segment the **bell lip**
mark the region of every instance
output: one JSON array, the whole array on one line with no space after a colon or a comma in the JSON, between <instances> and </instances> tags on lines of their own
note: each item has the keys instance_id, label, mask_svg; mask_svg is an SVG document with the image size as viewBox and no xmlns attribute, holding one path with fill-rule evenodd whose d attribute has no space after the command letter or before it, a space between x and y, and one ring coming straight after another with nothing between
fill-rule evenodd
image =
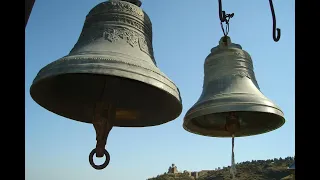
<instances>
[{"instance_id":1,"label":"bell lip","mask_svg":"<svg viewBox=\"0 0 320 180\"><path fill-rule=\"evenodd\" d=\"M181 98L180 101L174 96L166 91L163 91L174 98L177 104L179 104L179 111L177 111L175 118L161 122L162 123L149 124L132 126L130 125L122 125L116 124L113 126L118 127L151 127L160 125L168 123L175 120L181 115L183 107ZM59 114L47 108L35 98L32 92L33 92L32 90L35 84L36 85L39 81L36 83L32 83L29 89L29 93L32 99L40 106L46 110L54 114L65 118L71 120L79 122L89 124L93 124L90 122L82 121L75 119L74 119L70 117ZM148 84L154 88L159 88L152 85Z\"/></svg>"},{"instance_id":2,"label":"bell lip","mask_svg":"<svg viewBox=\"0 0 320 180\"><path fill-rule=\"evenodd\" d=\"M240 137L253 136L267 133L275 130L278 129L284 125L286 120L285 120L283 112L279 109L274 107L269 106L259 105L261 109L261 111L257 110L257 104L252 105L251 103L251 105L247 105L246 110L243 105L229 105L220 106L220 108L215 107L213 108L217 108L213 111L216 113L221 113L225 112L226 106L228 106L230 110L231 108L233 113L234 112L244 112L249 111L247 112L253 111L257 112L274 114L275 115L281 117L282 121L276 126L268 130L261 133L254 133L242 135L239 135L235 134L235 137ZM196 134L203 136L212 137L227 138L232 137L231 134L226 136L222 136L212 135L209 133L200 133L198 130L202 129L202 131L210 131L194 125L193 126L192 119L196 117L197 117L211 114L212 110L212 105L211 107L203 108L190 112L194 107L190 108L187 112L183 120L183 128L187 131L191 133Z\"/></svg>"},{"instance_id":3,"label":"bell lip","mask_svg":"<svg viewBox=\"0 0 320 180\"><path fill-rule=\"evenodd\" d=\"M100 55L90 54L90 57L83 55L69 55L61 58L47 65L41 69L33 80L32 85L43 79L49 78L60 75L64 74L73 73L87 73L92 74L92 72L87 72L89 68L91 71L95 68L100 67L93 74L108 75L115 76L125 78L142 82L163 90L167 91L181 102L182 102L181 96L178 88L173 81L169 78L162 72L156 67L156 65L154 70L148 68L136 65L122 60L124 58L129 58L127 57L116 57L105 55ZM78 64L71 64L70 61L80 61L81 59L82 64L76 68L70 68L65 65L69 65L74 67ZM143 81L143 78L139 79L131 75L143 76L154 80L153 82L149 81ZM59 71L53 70L52 65L58 67L55 63L61 62L59 65ZM115 69L110 73L105 73L109 71L102 71L102 69L108 70L109 69ZM116 67L112 66L116 61L120 66ZM103 66L100 61L105 61ZM145 71L147 73L142 74L141 71ZM69 61L68 63L64 63L63 61ZM165 80L160 82L159 79ZM86 67L82 66L86 63ZM61 68L62 64L64 69ZM159 70L159 72L155 71L155 70ZM132 70L135 68L136 71ZM87 67L91 66L92 68ZM163 85L165 85L166 89Z\"/></svg>"},{"instance_id":4,"label":"bell lip","mask_svg":"<svg viewBox=\"0 0 320 180\"><path fill-rule=\"evenodd\" d=\"M160 71L162 74L157 73L148 69L138 66L135 67L148 72L142 75L148 74L150 79L156 80L154 82L150 81L144 81L140 79L134 78L132 74L138 74L134 71L131 71L126 74L120 73L120 71L127 71L131 68L123 68L117 69L116 73L112 74L101 73L97 72L93 73L87 72L72 72L75 69L69 68L70 72L62 71L54 71L43 76L41 75L41 71L50 71L53 69L48 68L56 62L67 58L75 60L84 59L91 60L95 60L100 58L91 58L86 57L84 58L80 58L76 56L65 56L53 62L42 68L34 79L29 89L29 93L33 100L39 105L45 109L57 115L73 120L80 122L87 123L91 123L89 122L81 121L64 116L56 113L48 109L38 102L36 98L33 96L32 89L35 85L48 78L53 78L53 77L65 74L96 74L114 76L128 79L141 82L153 87L161 90L172 97L177 102L175 102L179 107L175 117L171 119L160 123L149 125L136 126L114 125L120 127L148 127L161 125L177 119L181 115L183 107L182 100L180 92L178 88L165 74ZM163 77L160 79L165 79L166 83L160 81L156 77L151 77L150 72L154 75ZM113 58L101 58L99 59L106 60L115 59ZM123 63L123 65L129 65L124 63ZM160 82L161 85L159 85L159 81ZM95 63L91 63L91 65ZM133 66L135 65L129 64Z\"/></svg>"}]
</instances>

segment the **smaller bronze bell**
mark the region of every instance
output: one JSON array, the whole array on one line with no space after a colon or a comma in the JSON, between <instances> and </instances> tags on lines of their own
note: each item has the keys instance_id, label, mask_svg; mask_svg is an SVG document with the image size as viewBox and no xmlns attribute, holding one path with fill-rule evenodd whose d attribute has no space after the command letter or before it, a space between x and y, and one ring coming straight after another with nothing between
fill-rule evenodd
<instances>
[{"instance_id":1,"label":"smaller bronze bell","mask_svg":"<svg viewBox=\"0 0 320 180\"><path fill-rule=\"evenodd\" d=\"M192 108L188 110L185 116L183 125L184 129L192 133L206 136L219 137L231 137L234 133L234 137L247 136L265 133L276 129L282 126L285 122L282 112L279 107L272 102L260 92L259 87L254 74L252 61L250 55L237 44L233 44L227 35L220 40L219 45L211 50L211 54L208 55L204 64L204 80L203 91L199 99Z\"/></svg>"}]
</instances>

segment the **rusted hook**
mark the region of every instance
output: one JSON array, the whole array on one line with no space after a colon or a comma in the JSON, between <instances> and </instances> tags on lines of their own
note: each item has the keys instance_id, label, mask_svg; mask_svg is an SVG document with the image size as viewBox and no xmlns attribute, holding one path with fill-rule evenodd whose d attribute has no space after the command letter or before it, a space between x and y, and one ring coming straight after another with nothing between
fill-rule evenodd
<instances>
[{"instance_id":1,"label":"rusted hook","mask_svg":"<svg viewBox=\"0 0 320 180\"><path fill-rule=\"evenodd\" d=\"M276 28L276 19L274 9L272 0L269 0L269 2L271 10L273 21L273 38L275 42L278 42L280 39L281 34L281 30L278 28Z\"/></svg>"}]
</instances>

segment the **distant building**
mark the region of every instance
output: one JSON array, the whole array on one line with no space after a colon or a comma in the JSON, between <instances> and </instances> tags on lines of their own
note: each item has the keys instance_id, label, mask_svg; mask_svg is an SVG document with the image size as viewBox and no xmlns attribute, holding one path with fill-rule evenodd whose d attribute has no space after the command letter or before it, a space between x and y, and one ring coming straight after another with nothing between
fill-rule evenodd
<instances>
[{"instance_id":1,"label":"distant building","mask_svg":"<svg viewBox=\"0 0 320 180\"><path fill-rule=\"evenodd\" d=\"M173 173L174 174L179 173L176 166L174 165L176 164L173 164L169 167L168 172L169 173Z\"/></svg>"},{"instance_id":2,"label":"distant building","mask_svg":"<svg viewBox=\"0 0 320 180\"><path fill-rule=\"evenodd\" d=\"M176 165L174 164L172 164L169 168L167 173L170 174L168 173L175 174L179 174L182 172L179 172ZM197 172L190 172L185 170L184 172L183 170L183 173L188 174L190 177L194 177L196 180L199 176L199 173Z\"/></svg>"}]
</instances>

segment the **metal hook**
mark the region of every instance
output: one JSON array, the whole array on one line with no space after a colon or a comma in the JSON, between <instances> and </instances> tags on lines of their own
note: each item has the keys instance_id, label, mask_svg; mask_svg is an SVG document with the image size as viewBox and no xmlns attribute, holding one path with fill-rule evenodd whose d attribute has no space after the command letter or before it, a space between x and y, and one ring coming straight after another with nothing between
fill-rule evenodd
<instances>
[{"instance_id":1,"label":"metal hook","mask_svg":"<svg viewBox=\"0 0 320 180\"><path fill-rule=\"evenodd\" d=\"M276 19L274 9L272 0L269 0L271 10L273 21L273 38L275 42L278 42L280 38L281 34L281 30L278 28L276 28Z\"/></svg>"},{"instance_id":2,"label":"metal hook","mask_svg":"<svg viewBox=\"0 0 320 180\"><path fill-rule=\"evenodd\" d=\"M221 22L227 21L226 20L226 15L225 11L222 11L222 4L221 0L218 0L219 8L219 17Z\"/></svg>"},{"instance_id":3,"label":"metal hook","mask_svg":"<svg viewBox=\"0 0 320 180\"><path fill-rule=\"evenodd\" d=\"M228 14L227 15L225 11L222 11L222 1L220 0L218 0L219 8L219 16L221 23L220 21L221 26L224 36L227 36L229 32L229 23L230 17L231 19L234 15L234 13ZM226 24L226 33L225 31L222 23L225 22Z\"/></svg>"}]
</instances>

